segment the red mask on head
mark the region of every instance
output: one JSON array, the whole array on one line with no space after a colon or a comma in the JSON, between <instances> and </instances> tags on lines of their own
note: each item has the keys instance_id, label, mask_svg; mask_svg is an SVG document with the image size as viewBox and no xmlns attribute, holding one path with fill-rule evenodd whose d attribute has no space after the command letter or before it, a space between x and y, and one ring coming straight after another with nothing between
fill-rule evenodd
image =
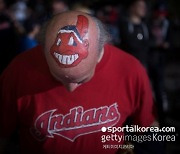
<instances>
[{"instance_id":1,"label":"red mask on head","mask_svg":"<svg viewBox=\"0 0 180 154\"><path fill-rule=\"evenodd\" d=\"M89 43L87 39L83 39L84 37L88 32L88 20L85 16L81 15L78 15L77 25L69 25L62 28L59 31L55 41L50 50L50 52L53 57L60 67L73 67L77 65L84 59L88 56L88 49Z\"/></svg>"}]
</instances>

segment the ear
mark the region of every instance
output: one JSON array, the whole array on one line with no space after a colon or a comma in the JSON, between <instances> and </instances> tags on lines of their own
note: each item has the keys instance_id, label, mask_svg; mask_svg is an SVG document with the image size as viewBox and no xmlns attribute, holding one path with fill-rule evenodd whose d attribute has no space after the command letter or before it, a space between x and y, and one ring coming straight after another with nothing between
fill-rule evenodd
<instances>
[{"instance_id":1,"label":"ear","mask_svg":"<svg viewBox=\"0 0 180 154\"><path fill-rule=\"evenodd\" d=\"M83 42L83 46L86 48L90 47L89 46L89 41L86 39L84 39Z\"/></svg>"},{"instance_id":2,"label":"ear","mask_svg":"<svg viewBox=\"0 0 180 154\"><path fill-rule=\"evenodd\" d=\"M104 47L100 52L98 59L98 64L100 62L104 54Z\"/></svg>"}]
</instances>

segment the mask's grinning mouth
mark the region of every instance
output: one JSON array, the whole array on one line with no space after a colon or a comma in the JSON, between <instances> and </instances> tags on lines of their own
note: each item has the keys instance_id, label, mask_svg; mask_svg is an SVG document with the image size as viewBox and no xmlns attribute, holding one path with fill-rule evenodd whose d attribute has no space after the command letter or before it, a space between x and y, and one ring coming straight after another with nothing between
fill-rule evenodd
<instances>
[{"instance_id":1,"label":"mask's grinning mouth","mask_svg":"<svg viewBox=\"0 0 180 154\"><path fill-rule=\"evenodd\" d=\"M70 65L74 63L79 57L79 55L78 54L70 55L62 55L56 52L54 52L54 56L57 58L60 63L66 65Z\"/></svg>"}]
</instances>

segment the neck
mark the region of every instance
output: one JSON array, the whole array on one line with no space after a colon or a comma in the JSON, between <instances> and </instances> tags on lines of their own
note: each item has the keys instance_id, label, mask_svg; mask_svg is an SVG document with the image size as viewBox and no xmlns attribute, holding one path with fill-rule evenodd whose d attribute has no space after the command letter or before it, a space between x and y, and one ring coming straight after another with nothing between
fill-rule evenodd
<instances>
[{"instance_id":1,"label":"neck","mask_svg":"<svg viewBox=\"0 0 180 154\"><path fill-rule=\"evenodd\" d=\"M141 23L142 19L139 17L135 15L130 15L130 18L129 18L132 23L137 24Z\"/></svg>"}]
</instances>

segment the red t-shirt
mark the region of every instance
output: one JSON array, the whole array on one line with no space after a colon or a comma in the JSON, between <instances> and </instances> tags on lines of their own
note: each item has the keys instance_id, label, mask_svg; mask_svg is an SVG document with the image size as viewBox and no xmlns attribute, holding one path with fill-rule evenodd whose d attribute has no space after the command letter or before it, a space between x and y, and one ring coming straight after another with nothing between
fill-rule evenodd
<instances>
[{"instance_id":1,"label":"red t-shirt","mask_svg":"<svg viewBox=\"0 0 180 154\"><path fill-rule=\"evenodd\" d=\"M61 83L55 80L50 73L41 46L36 47L17 56L0 77L0 129L1 137L9 137L16 128L18 128L20 137L20 145L22 153L52 153L56 154L77 153L114 153L118 150L116 148L108 149L103 148L104 144L121 144L114 141L109 141L102 144L101 136L107 133L100 132L102 127L114 126L119 127L123 125L128 117L131 117L134 124L141 126L149 126L154 120L152 94L148 78L145 70L137 60L128 54L110 45L106 45L104 55L100 63L97 65L94 77L88 82L83 84L72 92L68 92Z\"/></svg>"}]
</instances>

